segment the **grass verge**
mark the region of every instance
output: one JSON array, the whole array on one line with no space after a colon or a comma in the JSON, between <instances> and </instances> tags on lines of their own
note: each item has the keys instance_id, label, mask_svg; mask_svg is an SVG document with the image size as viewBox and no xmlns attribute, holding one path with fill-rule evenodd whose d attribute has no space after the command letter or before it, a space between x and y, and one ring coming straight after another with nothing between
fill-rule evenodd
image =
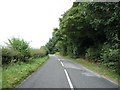
<instances>
[{"instance_id":1,"label":"grass verge","mask_svg":"<svg viewBox=\"0 0 120 90\"><path fill-rule=\"evenodd\" d=\"M21 62L13 63L9 64L8 66L4 66L3 68L2 77L2 88L14 88L19 84L33 72L37 70L40 66L42 66L45 62L46 61L48 60L48 56L44 56L46 57L36 59L32 59L30 62L26 63Z\"/></svg>"},{"instance_id":2,"label":"grass verge","mask_svg":"<svg viewBox=\"0 0 120 90\"><path fill-rule=\"evenodd\" d=\"M0 65L0 90L2 89L2 67Z\"/></svg>"},{"instance_id":3,"label":"grass verge","mask_svg":"<svg viewBox=\"0 0 120 90\"><path fill-rule=\"evenodd\" d=\"M76 62L85 67L99 74L100 75L109 79L116 83L119 83L120 85L120 75L114 72L113 73L111 69L110 71L110 69L105 67L102 65L92 62L89 61L84 59L79 58L77 59L73 59L67 56L62 56L58 54L55 55L58 55L66 59Z\"/></svg>"}]
</instances>

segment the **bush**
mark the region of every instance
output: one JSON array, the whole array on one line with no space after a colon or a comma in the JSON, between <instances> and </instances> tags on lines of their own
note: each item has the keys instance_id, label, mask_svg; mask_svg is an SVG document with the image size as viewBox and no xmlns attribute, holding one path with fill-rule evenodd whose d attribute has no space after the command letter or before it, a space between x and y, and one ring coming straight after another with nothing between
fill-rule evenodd
<instances>
[{"instance_id":1,"label":"bush","mask_svg":"<svg viewBox=\"0 0 120 90\"><path fill-rule=\"evenodd\" d=\"M9 43L7 43L8 46L6 48L2 47L2 64L8 64L12 62L22 61L23 62L28 62L30 58L30 57L35 58L43 57L47 55L48 55L48 51L46 47L44 46L43 46L39 49L30 49L29 44L30 43L28 43L22 39L16 38L11 38L13 39L9 39Z\"/></svg>"},{"instance_id":2,"label":"bush","mask_svg":"<svg viewBox=\"0 0 120 90\"><path fill-rule=\"evenodd\" d=\"M111 69L112 71L120 73L119 69L120 67L120 60L119 62L120 58L118 46L118 44L112 43L114 44L110 43L104 43L104 44L98 47L99 48L92 47L87 49L86 52L88 53L85 54L85 58L89 60L91 60L97 62L98 62L103 65Z\"/></svg>"},{"instance_id":3,"label":"bush","mask_svg":"<svg viewBox=\"0 0 120 90\"><path fill-rule=\"evenodd\" d=\"M26 62L30 56L29 45L27 42L22 39L16 38L11 38L13 39L8 39L9 43L7 43L7 47L3 48L5 47L2 47L2 63L5 64L9 64L10 62L14 62L21 61Z\"/></svg>"},{"instance_id":4,"label":"bush","mask_svg":"<svg viewBox=\"0 0 120 90\"><path fill-rule=\"evenodd\" d=\"M9 42L8 44L10 48L18 52L19 52L19 60L23 60L22 61L26 62L27 60L30 56L30 52L29 43L23 40L24 39L15 38L11 38L13 39L9 39L8 38Z\"/></svg>"},{"instance_id":5,"label":"bush","mask_svg":"<svg viewBox=\"0 0 120 90\"><path fill-rule=\"evenodd\" d=\"M7 64L11 62L12 61L17 61L20 57L20 53L19 52L12 49L6 48L2 48L2 64Z\"/></svg>"},{"instance_id":6,"label":"bush","mask_svg":"<svg viewBox=\"0 0 120 90\"><path fill-rule=\"evenodd\" d=\"M43 46L39 49L31 49L30 52L31 57L36 58L43 57L49 54L48 53L48 52L45 46Z\"/></svg>"},{"instance_id":7,"label":"bush","mask_svg":"<svg viewBox=\"0 0 120 90\"><path fill-rule=\"evenodd\" d=\"M36 58L41 57L41 53L40 49L31 49L30 51L30 55L32 58Z\"/></svg>"},{"instance_id":8,"label":"bush","mask_svg":"<svg viewBox=\"0 0 120 90\"><path fill-rule=\"evenodd\" d=\"M110 68L114 71L118 72L119 70L119 74L120 73L119 69L118 71L119 67L119 65L120 61L119 63L120 58L118 46L118 44L111 44L105 43L103 46L101 54L101 57L100 55L102 62L102 64Z\"/></svg>"},{"instance_id":9,"label":"bush","mask_svg":"<svg viewBox=\"0 0 120 90\"><path fill-rule=\"evenodd\" d=\"M86 51L85 58L89 60L92 60L96 62L100 62L100 47L98 48L93 47L95 48L88 48Z\"/></svg>"},{"instance_id":10,"label":"bush","mask_svg":"<svg viewBox=\"0 0 120 90\"><path fill-rule=\"evenodd\" d=\"M47 46L41 46L40 51L41 51L43 56L44 56L48 55L48 51L46 47Z\"/></svg>"}]
</instances>

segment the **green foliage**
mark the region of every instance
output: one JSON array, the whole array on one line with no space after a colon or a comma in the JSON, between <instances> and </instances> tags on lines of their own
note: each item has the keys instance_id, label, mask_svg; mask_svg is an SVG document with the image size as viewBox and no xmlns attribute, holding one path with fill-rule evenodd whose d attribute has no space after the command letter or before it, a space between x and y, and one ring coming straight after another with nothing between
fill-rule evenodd
<instances>
[{"instance_id":1,"label":"green foliage","mask_svg":"<svg viewBox=\"0 0 120 90\"><path fill-rule=\"evenodd\" d=\"M118 56L118 49L114 47L116 47L120 41L118 35L119 37L119 31L120 27L119 23L120 23L119 17L120 19L120 11L119 2L98 2L100 3L94 2L74 2L72 7L61 16L63 17L59 19L60 23L59 24L59 28L54 29L53 34L53 36L46 45L49 51L49 53L54 53L59 51L61 55L67 55L73 58L84 57L90 60L103 64L108 67L112 69L113 67L113 71L118 71ZM106 44L110 46L103 45L105 44L103 43L108 43ZM111 45L111 43L114 44L116 45Z\"/></svg>"},{"instance_id":2,"label":"green foliage","mask_svg":"<svg viewBox=\"0 0 120 90\"><path fill-rule=\"evenodd\" d=\"M43 65L44 62L48 60L48 56L46 56L44 57L35 59L31 59L31 62L25 63L24 62L10 63L9 65L5 66L3 66L2 77L3 75L2 80L2 88L14 88L19 84L33 72L39 68L39 67Z\"/></svg>"},{"instance_id":3,"label":"green foliage","mask_svg":"<svg viewBox=\"0 0 120 90\"><path fill-rule=\"evenodd\" d=\"M20 53L19 56L20 56L20 60L25 61L30 57L30 50L29 43L28 43L22 39L17 38L13 38L11 39L7 39L9 40L9 44L8 44L10 48L14 49L14 50L19 52Z\"/></svg>"},{"instance_id":4,"label":"green foliage","mask_svg":"<svg viewBox=\"0 0 120 90\"><path fill-rule=\"evenodd\" d=\"M89 48L85 51L87 51L85 55L86 59L90 60L94 60L95 58L95 52L94 54L95 50L93 48Z\"/></svg>"},{"instance_id":5,"label":"green foliage","mask_svg":"<svg viewBox=\"0 0 120 90\"><path fill-rule=\"evenodd\" d=\"M49 54L48 53L46 46L45 48L45 46L41 46L41 48L39 49L32 49L30 50L30 54L32 58L38 58L43 57Z\"/></svg>"},{"instance_id":6,"label":"green foliage","mask_svg":"<svg viewBox=\"0 0 120 90\"><path fill-rule=\"evenodd\" d=\"M46 47L47 46L41 46L40 51L41 51L43 56L44 56L48 55L48 51Z\"/></svg>"},{"instance_id":7,"label":"green foliage","mask_svg":"<svg viewBox=\"0 0 120 90\"><path fill-rule=\"evenodd\" d=\"M7 64L13 61L15 62L21 57L19 52L15 50L7 48L2 48L2 64Z\"/></svg>"},{"instance_id":8,"label":"green foliage","mask_svg":"<svg viewBox=\"0 0 120 90\"><path fill-rule=\"evenodd\" d=\"M101 63L106 66L110 68L114 71L118 72L120 75L119 67L120 69L120 60L119 62L120 58L120 54L119 51L120 53L118 46L118 44L111 44L105 43L103 46L102 50L101 55L100 57L102 62Z\"/></svg>"},{"instance_id":9,"label":"green foliage","mask_svg":"<svg viewBox=\"0 0 120 90\"><path fill-rule=\"evenodd\" d=\"M101 57L100 59L101 53L102 45L98 45L100 46L94 46L87 49L86 50L85 58L88 60L96 62L100 62L99 63L101 62Z\"/></svg>"},{"instance_id":10,"label":"green foliage","mask_svg":"<svg viewBox=\"0 0 120 90\"><path fill-rule=\"evenodd\" d=\"M32 58L36 58L41 57L41 53L43 53L39 50L41 49L31 49L30 52L30 54Z\"/></svg>"},{"instance_id":11,"label":"green foliage","mask_svg":"<svg viewBox=\"0 0 120 90\"><path fill-rule=\"evenodd\" d=\"M97 64L93 62L88 61L82 58L73 59L67 56L60 56L66 59L71 60L78 63L83 66L84 66L89 69L100 74L100 75L104 75L103 76L112 80L114 80L114 82L119 83L120 83L120 79L117 78L120 78L120 74L117 73L112 71L111 68L106 68L106 66L98 64L97 62ZM55 54L59 55L61 54L57 53Z\"/></svg>"},{"instance_id":12,"label":"green foliage","mask_svg":"<svg viewBox=\"0 0 120 90\"><path fill-rule=\"evenodd\" d=\"M2 48L0 48L0 89L2 89Z\"/></svg>"},{"instance_id":13,"label":"green foliage","mask_svg":"<svg viewBox=\"0 0 120 90\"><path fill-rule=\"evenodd\" d=\"M44 46L43 46L39 49L30 49L29 44L30 43L28 43L22 39L16 38L11 38L13 39L9 39L9 43L7 45L9 46L5 47L2 47L2 64L6 64L13 63L20 61L24 62L28 62L30 58L37 58L42 57L48 55L48 51L46 47Z\"/></svg>"},{"instance_id":14,"label":"green foliage","mask_svg":"<svg viewBox=\"0 0 120 90\"><path fill-rule=\"evenodd\" d=\"M57 41L58 42L61 38L60 39L61 35L59 32L59 29L57 28L55 28L53 34L53 36L50 40L49 38L49 42L45 45L48 51L48 53L53 54L59 50L56 48Z\"/></svg>"},{"instance_id":15,"label":"green foliage","mask_svg":"<svg viewBox=\"0 0 120 90\"><path fill-rule=\"evenodd\" d=\"M29 44L30 43L28 43L22 39L16 38L11 38L13 39L9 39L9 43L7 45L9 46L5 47L2 47L2 49L0 49L2 52L2 58L3 70L2 77L3 75L2 82L3 88L13 88L15 87L29 75L45 62L48 58L48 54L47 49L45 46L43 46L39 49L30 49ZM42 58L40 59L32 59L34 58ZM0 85L1 83L1 77L0 79ZM0 69L1 71L1 67Z\"/></svg>"}]
</instances>

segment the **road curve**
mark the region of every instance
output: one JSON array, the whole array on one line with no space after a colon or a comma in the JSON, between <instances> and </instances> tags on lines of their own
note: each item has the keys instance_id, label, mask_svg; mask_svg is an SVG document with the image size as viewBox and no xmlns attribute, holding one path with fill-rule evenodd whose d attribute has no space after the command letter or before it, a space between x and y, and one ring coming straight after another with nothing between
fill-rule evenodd
<instances>
[{"instance_id":1,"label":"road curve","mask_svg":"<svg viewBox=\"0 0 120 90\"><path fill-rule=\"evenodd\" d=\"M76 88L102 88L101 90L105 89L106 90L108 88L110 90L119 90L118 87L118 85L109 80L105 78L104 78L96 73L82 66L81 65L69 60L62 58L58 56L51 55L48 57L50 57L49 59L44 65L31 75L18 86L15 88L71 88L69 89L74 90Z\"/></svg>"}]
</instances>

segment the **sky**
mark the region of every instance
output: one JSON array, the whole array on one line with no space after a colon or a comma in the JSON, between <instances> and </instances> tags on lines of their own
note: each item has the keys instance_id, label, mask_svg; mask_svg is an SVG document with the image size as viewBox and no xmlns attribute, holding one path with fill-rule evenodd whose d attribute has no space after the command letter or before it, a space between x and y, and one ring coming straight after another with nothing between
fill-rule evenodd
<instances>
[{"instance_id":1,"label":"sky","mask_svg":"<svg viewBox=\"0 0 120 90\"><path fill-rule=\"evenodd\" d=\"M59 27L59 19L64 12L69 9L72 5L72 3L76 0L0 0L0 45L5 45L4 41L5 42L8 42L8 38L9 39L13 37L19 38L23 38L25 41L30 42L30 46L34 48L39 48L47 43L52 36L53 29L57 27Z\"/></svg>"}]
</instances>

